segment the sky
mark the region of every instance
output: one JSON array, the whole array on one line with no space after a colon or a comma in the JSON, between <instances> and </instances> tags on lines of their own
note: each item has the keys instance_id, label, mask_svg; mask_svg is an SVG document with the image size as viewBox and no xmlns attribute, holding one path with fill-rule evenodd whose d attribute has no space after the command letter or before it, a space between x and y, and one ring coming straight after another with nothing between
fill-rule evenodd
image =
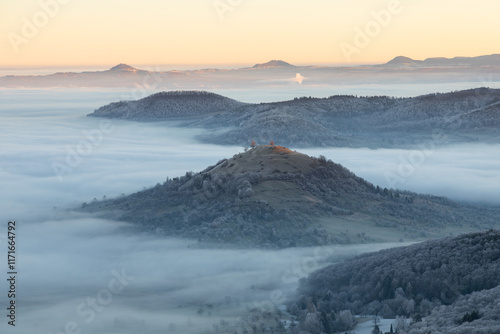
<instances>
[{"instance_id":1,"label":"sky","mask_svg":"<svg viewBox=\"0 0 500 334\"><path fill-rule=\"evenodd\" d=\"M399 55L420 59L431 57L475 56L486 54L500 53L496 42L500 26L500 1L493 0L291 0L31 0L0 2L0 67L81 66L106 66L122 63L134 65L199 65L203 64L224 65L255 64L278 58L296 64L352 64L385 62Z\"/></svg>"}]
</instances>

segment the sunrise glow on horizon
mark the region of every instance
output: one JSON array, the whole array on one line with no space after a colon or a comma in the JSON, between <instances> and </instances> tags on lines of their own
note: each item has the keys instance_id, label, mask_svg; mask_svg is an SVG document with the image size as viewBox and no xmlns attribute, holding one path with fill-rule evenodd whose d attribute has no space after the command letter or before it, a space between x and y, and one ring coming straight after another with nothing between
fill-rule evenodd
<instances>
[{"instance_id":1,"label":"sunrise glow on horizon","mask_svg":"<svg viewBox=\"0 0 500 334\"><path fill-rule=\"evenodd\" d=\"M28 0L21 2L1 2L0 7L0 48L2 52L0 66L7 67L58 66L104 66L121 63L157 65L161 64L184 65L209 64L220 65L261 63L274 59L281 59L297 65L382 63L401 55L420 60L431 57L475 56L500 53L496 41L500 26L497 15L500 11L500 2L493 0L419 0L361 0L357 1L289 0L175 0L163 1L151 0L135 1L129 0L87 1L69 0Z\"/></svg>"}]
</instances>

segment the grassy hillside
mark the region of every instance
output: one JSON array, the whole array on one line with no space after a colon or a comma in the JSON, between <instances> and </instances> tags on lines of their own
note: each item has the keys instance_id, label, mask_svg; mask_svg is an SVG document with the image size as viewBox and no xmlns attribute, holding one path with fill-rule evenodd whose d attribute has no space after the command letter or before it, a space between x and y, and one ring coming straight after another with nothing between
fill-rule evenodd
<instances>
[{"instance_id":1,"label":"grassy hillside","mask_svg":"<svg viewBox=\"0 0 500 334\"><path fill-rule=\"evenodd\" d=\"M135 223L136 228L166 235L194 238L203 243L229 244L241 247L283 247L319 245L333 243L358 243L428 238L452 231L456 232L489 228L497 223L500 213L498 208L459 204L443 198L380 188L358 177L344 167L322 157L315 158L278 146L259 146L231 158L222 160L198 173L187 173L181 177L170 179L149 189L120 198L83 204L82 209L99 215Z\"/></svg>"}]
</instances>

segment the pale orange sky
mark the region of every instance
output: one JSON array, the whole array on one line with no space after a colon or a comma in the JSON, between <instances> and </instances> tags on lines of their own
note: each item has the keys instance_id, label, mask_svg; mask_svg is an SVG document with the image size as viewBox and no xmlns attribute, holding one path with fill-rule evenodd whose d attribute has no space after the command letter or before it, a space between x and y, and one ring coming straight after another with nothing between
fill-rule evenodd
<instances>
[{"instance_id":1,"label":"pale orange sky","mask_svg":"<svg viewBox=\"0 0 500 334\"><path fill-rule=\"evenodd\" d=\"M331 64L380 63L399 55L420 59L431 57L475 56L500 52L498 44L500 1L496 0L134 0L25 0L0 2L0 67L111 65L119 63L160 65L165 64L252 64L280 58L295 64ZM375 19L372 13L381 11L391 14ZM359 37L358 29L370 34L367 38ZM220 5L219 13L214 6Z\"/></svg>"}]
</instances>

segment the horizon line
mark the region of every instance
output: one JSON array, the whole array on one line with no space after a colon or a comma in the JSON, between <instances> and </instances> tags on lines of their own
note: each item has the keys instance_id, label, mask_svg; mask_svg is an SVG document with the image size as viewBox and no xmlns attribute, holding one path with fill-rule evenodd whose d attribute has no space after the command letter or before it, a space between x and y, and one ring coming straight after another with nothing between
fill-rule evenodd
<instances>
[{"instance_id":1,"label":"horizon line","mask_svg":"<svg viewBox=\"0 0 500 334\"><path fill-rule=\"evenodd\" d=\"M205 63L140 63L123 61L123 60L112 63L90 64L58 64L60 65L49 64L15 65L0 64L0 70L46 69L57 68L90 68L94 69L101 68L109 69L120 64L125 64L140 69L143 67L179 67L179 71L183 68L198 69L203 69L224 68L231 69L251 67L258 64L263 64L270 61L277 60L283 61L295 66L342 67L364 66L383 65L399 57L405 57L417 61L421 61L429 59L444 59L465 58L473 58L485 56L500 55L500 53L493 53L489 54L483 54L475 56L460 56L446 57L442 56L432 57L428 57L424 59L416 59L402 55L395 56L388 60L367 62L306 62L302 61L294 63L283 59L287 58L276 58L262 62L227 62Z\"/></svg>"}]
</instances>

